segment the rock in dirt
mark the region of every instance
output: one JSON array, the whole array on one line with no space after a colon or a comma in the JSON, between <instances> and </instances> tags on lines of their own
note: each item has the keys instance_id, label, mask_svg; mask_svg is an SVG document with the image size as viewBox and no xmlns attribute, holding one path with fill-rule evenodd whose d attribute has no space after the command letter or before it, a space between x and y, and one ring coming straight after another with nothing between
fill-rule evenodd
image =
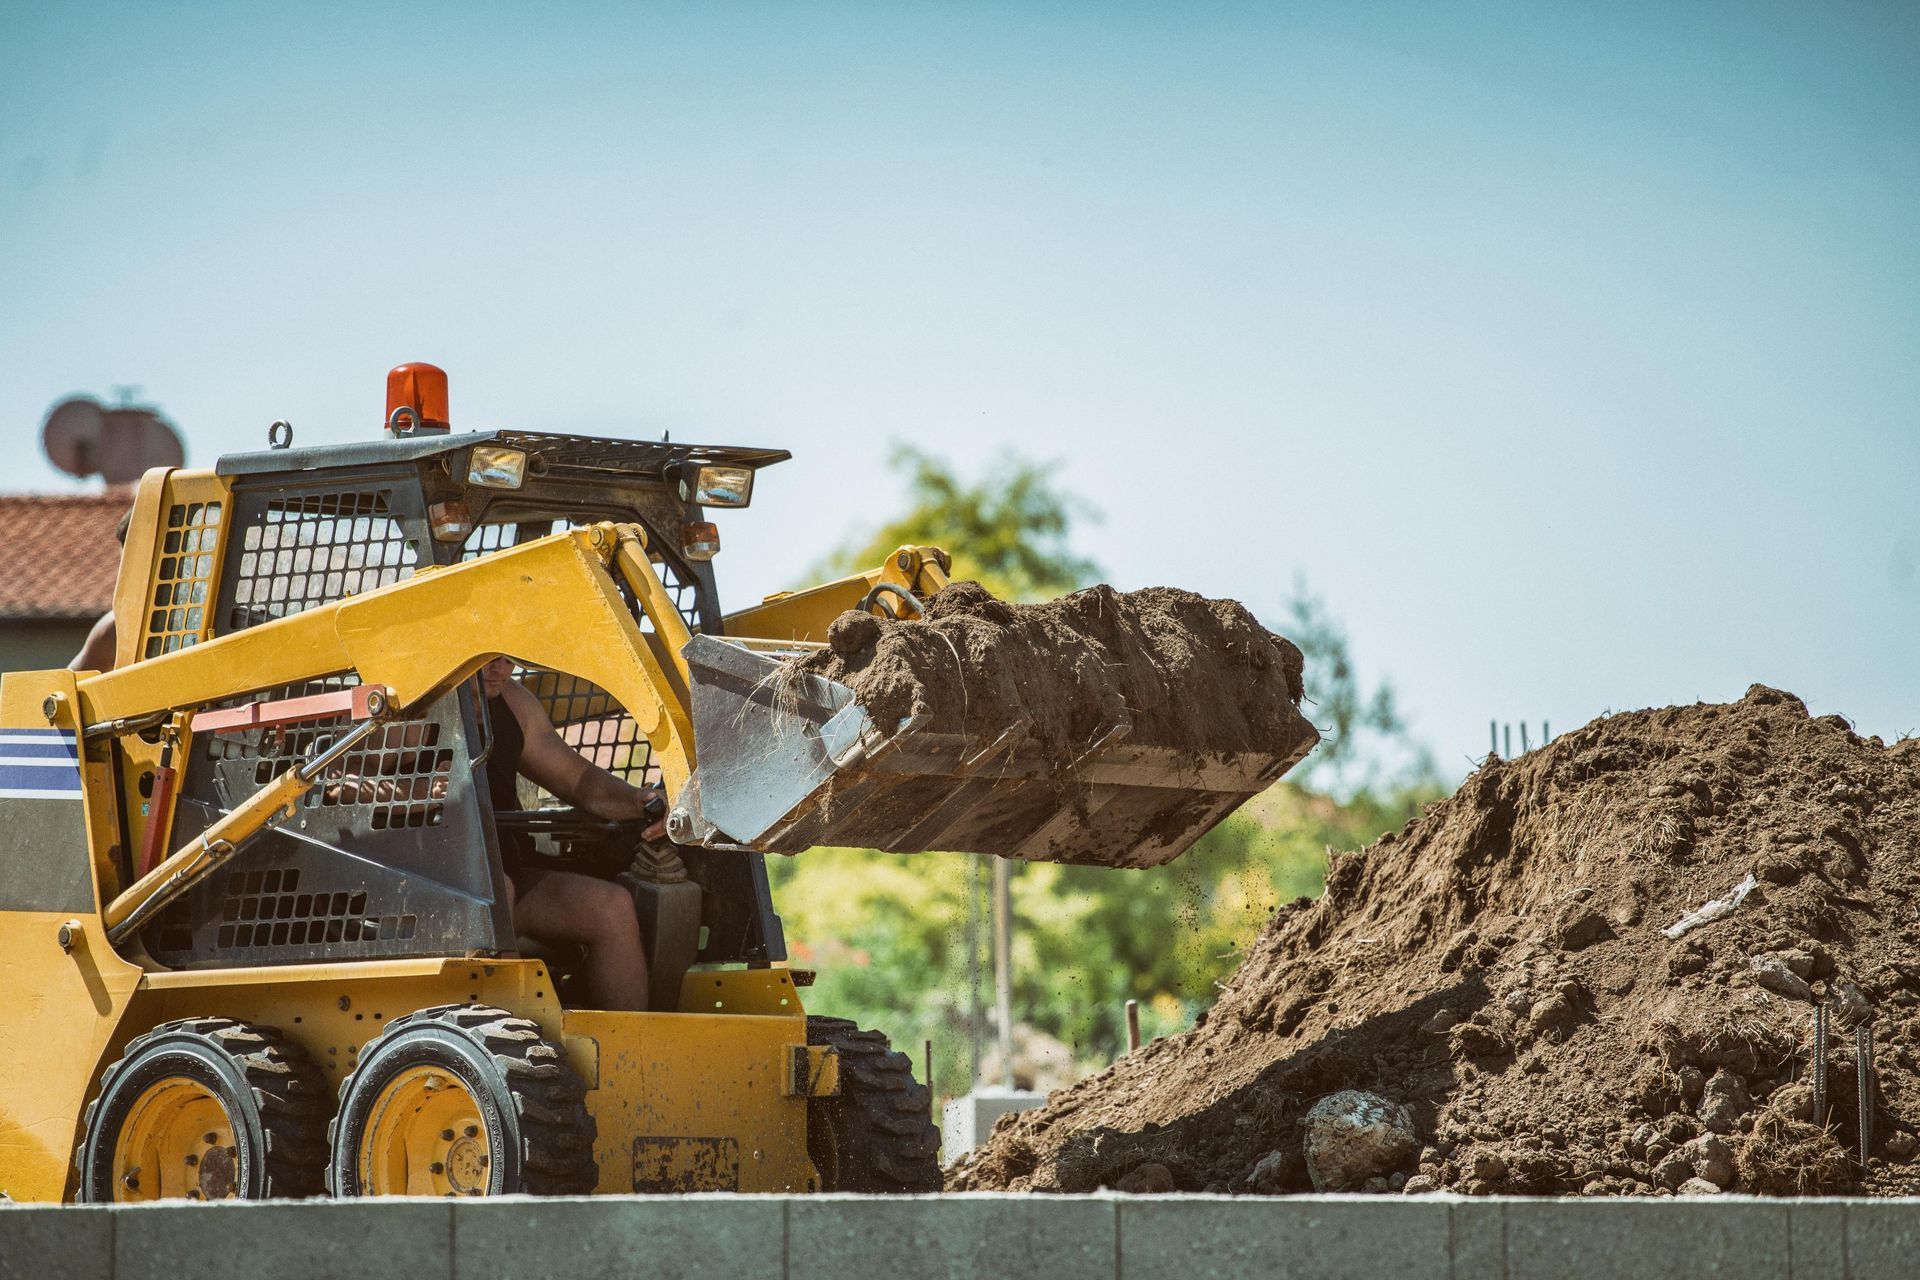
<instances>
[{"instance_id":1,"label":"rock in dirt","mask_svg":"<svg viewBox=\"0 0 1920 1280\"><path fill-rule=\"evenodd\" d=\"M1172 1173L1164 1164L1150 1162L1138 1166L1113 1184L1115 1190L1127 1194L1161 1194L1176 1190Z\"/></svg>"},{"instance_id":2,"label":"rock in dirt","mask_svg":"<svg viewBox=\"0 0 1920 1280\"><path fill-rule=\"evenodd\" d=\"M1283 1194L1296 1188L1304 1178L1304 1161L1299 1152L1273 1151L1261 1158L1248 1172L1245 1182L1246 1189L1254 1194L1273 1195Z\"/></svg>"},{"instance_id":3,"label":"rock in dirt","mask_svg":"<svg viewBox=\"0 0 1920 1280\"><path fill-rule=\"evenodd\" d=\"M1680 1153L1688 1162L1695 1176L1723 1189L1731 1185L1734 1178L1733 1151L1724 1138L1710 1134L1687 1142L1680 1149Z\"/></svg>"},{"instance_id":4,"label":"rock in dirt","mask_svg":"<svg viewBox=\"0 0 1920 1280\"><path fill-rule=\"evenodd\" d=\"M1722 1135L1734 1132L1742 1118L1753 1109L1752 1099L1744 1079L1722 1068L1706 1081L1696 1113L1702 1124L1711 1131Z\"/></svg>"},{"instance_id":5,"label":"rock in dirt","mask_svg":"<svg viewBox=\"0 0 1920 1280\"><path fill-rule=\"evenodd\" d=\"M1153 1135L1192 1183L1234 1182L1267 1153L1302 1141L1305 1103L1340 1088L1372 1092L1405 1105L1438 1159L1409 1178L1466 1193L1652 1195L1654 1165L1678 1153L1693 1179L1718 1170L1719 1148L1690 1144L1708 1132L1733 1153L1736 1190L1757 1195L1920 1193L1920 1160L1877 1159L1858 1181L1844 1141L1854 1122L1850 1034L1832 1052L1830 1130L1812 1127L1804 1083L1809 1006L1758 987L1747 975L1750 955L1800 950L1814 957L1813 979L1855 984L1875 1013L1883 1134L1920 1129L1920 968L1914 960L1914 902L1920 899L1920 739L1887 744L1808 713L1792 695L1757 686L1738 702L1640 710L1597 720L1513 761L1489 760L1448 799L1362 852L1338 855L1325 897L1275 913L1198 1027L1051 1096L975 1152L948 1182L955 1190L1060 1186L1055 1162L1100 1127ZM1762 883L1735 909L1670 943L1662 929L1744 881L1760 851L1817 851L1831 844L1853 850L1860 870L1843 884L1825 877L1822 852L1793 883ZM1500 1001L1522 987L1542 1001L1565 980L1579 981L1578 1017L1526 1042L1519 1058L1499 1051L1532 1034ZM1558 925L1573 886L1595 904L1642 901L1639 923L1607 918L1608 935L1566 951ZM1694 825L1683 859L1670 859L1672 810L1684 804ZM1482 1152L1508 1161L1499 1183L1470 1174ZM1443 1007L1462 1019L1442 1035L1421 1028ZM1635 1155L1626 1140L1644 1125L1648 1136Z\"/></svg>"},{"instance_id":6,"label":"rock in dirt","mask_svg":"<svg viewBox=\"0 0 1920 1280\"><path fill-rule=\"evenodd\" d=\"M1677 1194L1684 1196L1718 1195L1723 1191L1722 1187L1707 1179L1696 1177L1686 1179L1677 1187Z\"/></svg>"},{"instance_id":7,"label":"rock in dirt","mask_svg":"<svg viewBox=\"0 0 1920 1280\"><path fill-rule=\"evenodd\" d=\"M1670 1189L1678 1189L1683 1182L1693 1177L1693 1172L1688 1162L1677 1154L1669 1154L1656 1165L1652 1172L1654 1181Z\"/></svg>"},{"instance_id":8,"label":"rock in dirt","mask_svg":"<svg viewBox=\"0 0 1920 1280\"><path fill-rule=\"evenodd\" d=\"M1780 954L1764 953L1751 957L1750 967L1755 979L1761 986L1792 999L1810 1001L1814 998L1812 988L1803 976L1795 972Z\"/></svg>"},{"instance_id":9,"label":"rock in dirt","mask_svg":"<svg viewBox=\"0 0 1920 1280\"><path fill-rule=\"evenodd\" d=\"M1304 1121L1304 1153L1310 1179L1316 1191L1350 1190L1361 1187L1369 1177L1388 1174L1411 1162L1420 1147L1406 1109L1377 1095L1348 1089L1319 1100L1308 1112Z\"/></svg>"},{"instance_id":10,"label":"rock in dirt","mask_svg":"<svg viewBox=\"0 0 1920 1280\"><path fill-rule=\"evenodd\" d=\"M1832 983L1829 992L1829 1005L1837 1028L1846 1032L1872 1021L1872 1004L1858 986L1851 982L1842 980Z\"/></svg>"}]
</instances>

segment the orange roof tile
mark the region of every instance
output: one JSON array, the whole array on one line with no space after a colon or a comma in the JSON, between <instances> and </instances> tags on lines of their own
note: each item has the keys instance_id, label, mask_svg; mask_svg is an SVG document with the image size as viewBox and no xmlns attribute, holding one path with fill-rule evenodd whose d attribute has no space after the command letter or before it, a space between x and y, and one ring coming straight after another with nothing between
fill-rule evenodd
<instances>
[{"instance_id":1,"label":"orange roof tile","mask_svg":"<svg viewBox=\"0 0 1920 1280\"><path fill-rule=\"evenodd\" d=\"M131 490L81 495L0 495L0 608L0 619L92 619L111 607L119 560L119 547L115 539L116 524L132 503Z\"/></svg>"}]
</instances>

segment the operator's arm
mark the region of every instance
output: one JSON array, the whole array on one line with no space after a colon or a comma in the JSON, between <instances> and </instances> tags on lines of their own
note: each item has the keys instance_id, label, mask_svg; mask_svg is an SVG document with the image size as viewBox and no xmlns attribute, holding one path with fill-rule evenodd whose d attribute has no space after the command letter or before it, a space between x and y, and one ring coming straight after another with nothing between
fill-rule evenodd
<instances>
[{"instance_id":1,"label":"operator's arm","mask_svg":"<svg viewBox=\"0 0 1920 1280\"><path fill-rule=\"evenodd\" d=\"M117 628L114 613L110 610L93 624L79 652L66 666L73 671L111 671L115 665Z\"/></svg>"},{"instance_id":2,"label":"operator's arm","mask_svg":"<svg viewBox=\"0 0 1920 1280\"><path fill-rule=\"evenodd\" d=\"M524 742L519 768L524 775L567 803L608 819L644 819L646 805L658 792L653 788L637 788L589 761L560 737L535 695L515 681L505 685L502 697L519 722ZM665 835L664 819L651 824L642 834L645 839L657 839Z\"/></svg>"}]
</instances>

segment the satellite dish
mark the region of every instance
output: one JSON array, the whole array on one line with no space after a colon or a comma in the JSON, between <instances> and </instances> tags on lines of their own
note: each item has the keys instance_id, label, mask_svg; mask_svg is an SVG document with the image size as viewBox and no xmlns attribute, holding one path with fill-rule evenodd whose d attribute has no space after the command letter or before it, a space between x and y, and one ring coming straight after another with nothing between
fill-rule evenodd
<instances>
[{"instance_id":1,"label":"satellite dish","mask_svg":"<svg viewBox=\"0 0 1920 1280\"><path fill-rule=\"evenodd\" d=\"M70 475L83 478L98 473L104 417L103 407L92 398L76 397L57 404L48 414L42 430L43 449L54 465Z\"/></svg>"},{"instance_id":2,"label":"satellite dish","mask_svg":"<svg viewBox=\"0 0 1920 1280\"><path fill-rule=\"evenodd\" d=\"M104 408L92 398L75 397L57 404L48 415L42 431L43 448L55 466L76 477L102 476L109 484L127 484L138 480L151 467L177 467L184 462L184 448L174 428L152 410L132 407Z\"/></svg>"},{"instance_id":3,"label":"satellite dish","mask_svg":"<svg viewBox=\"0 0 1920 1280\"><path fill-rule=\"evenodd\" d=\"M148 469L156 467L179 467L184 461L183 445L174 429L155 413L146 409L118 408L104 412L99 471L108 484L127 484L138 480Z\"/></svg>"}]
</instances>

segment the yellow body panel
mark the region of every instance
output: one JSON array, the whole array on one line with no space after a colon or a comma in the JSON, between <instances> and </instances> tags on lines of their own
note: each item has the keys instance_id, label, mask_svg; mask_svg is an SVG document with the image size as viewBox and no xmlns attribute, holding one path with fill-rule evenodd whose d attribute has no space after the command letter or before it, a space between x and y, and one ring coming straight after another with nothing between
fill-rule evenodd
<instances>
[{"instance_id":1,"label":"yellow body panel","mask_svg":"<svg viewBox=\"0 0 1920 1280\"><path fill-rule=\"evenodd\" d=\"M66 1188L82 1107L93 1077L93 1064L101 1059L143 974L113 950L97 912L12 910L0 916L0 1044L5 1046L4 1086L0 1088L0 1190L18 1200L60 1200ZM75 729L76 683L72 672L10 673L0 683L0 729ZM72 852L87 859L92 869L90 896L98 905L103 847L116 827L105 766L82 764L81 821L72 828L90 847ZM42 708L53 698L56 717L50 722Z\"/></svg>"},{"instance_id":2,"label":"yellow body panel","mask_svg":"<svg viewBox=\"0 0 1920 1280\"><path fill-rule=\"evenodd\" d=\"M790 1088L796 1049L805 1060L805 1018L797 1012L784 1015L568 1011L565 1020L567 1043L577 1068L591 1054L594 1085L586 1099L597 1126L598 1193L706 1191L799 1192L817 1189L817 1175L807 1155L807 1096Z\"/></svg>"}]
</instances>

